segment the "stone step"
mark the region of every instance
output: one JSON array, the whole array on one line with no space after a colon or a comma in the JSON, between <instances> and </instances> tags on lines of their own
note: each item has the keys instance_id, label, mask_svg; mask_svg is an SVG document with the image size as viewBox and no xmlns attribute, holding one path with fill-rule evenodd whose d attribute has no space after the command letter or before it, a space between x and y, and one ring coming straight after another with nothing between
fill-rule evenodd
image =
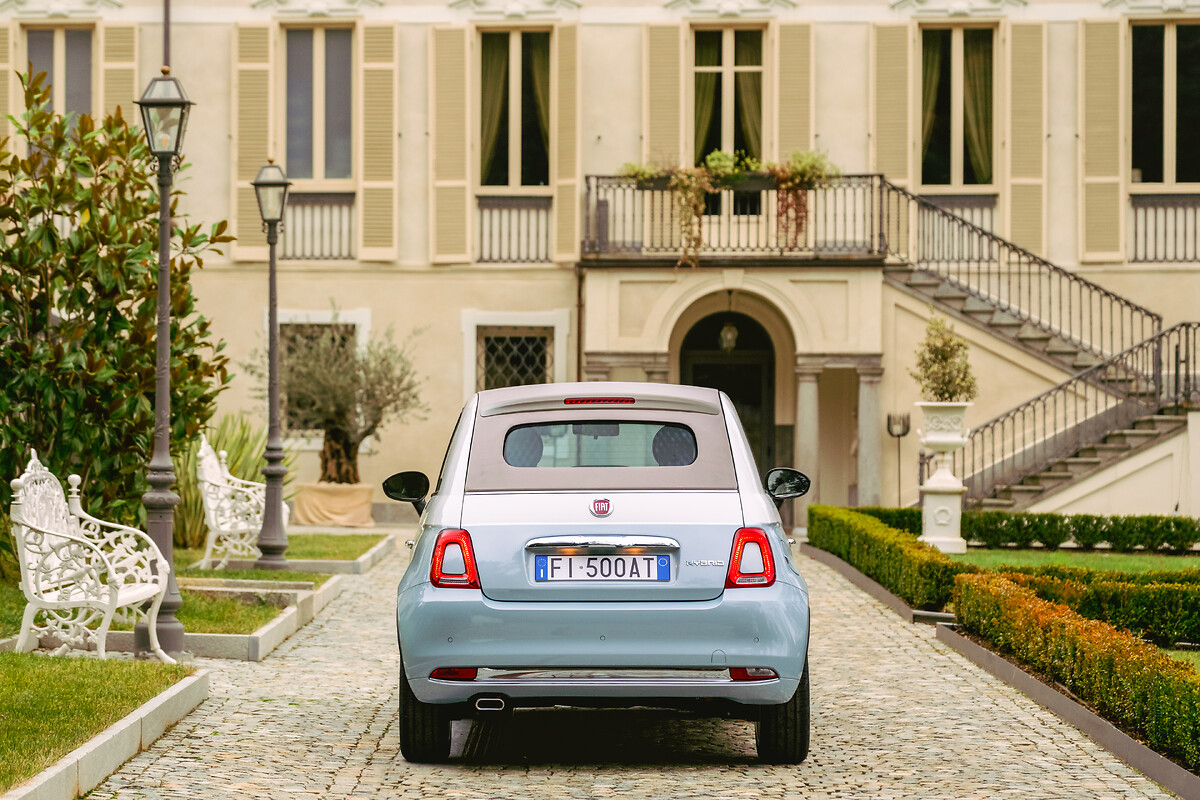
<instances>
[{"instance_id":1,"label":"stone step","mask_svg":"<svg viewBox=\"0 0 1200 800\"><path fill-rule=\"evenodd\" d=\"M997 488L997 495L1000 496L1007 494L1014 497L1020 495L1029 496L1039 494L1045 491L1045 486L1025 484L1020 484L1002 485Z\"/></svg>"},{"instance_id":2,"label":"stone step","mask_svg":"<svg viewBox=\"0 0 1200 800\"><path fill-rule=\"evenodd\" d=\"M1047 470L1033 475L1028 479L1038 485L1047 486L1057 486L1060 482L1073 480L1076 476L1068 471L1053 471Z\"/></svg>"},{"instance_id":3,"label":"stone step","mask_svg":"<svg viewBox=\"0 0 1200 800\"><path fill-rule=\"evenodd\" d=\"M1122 442L1102 442L1080 448L1075 455L1078 457L1087 458L1110 459L1126 451L1132 449L1132 445Z\"/></svg>"},{"instance_id":4,"label":"stone step","mask_svg":"<svg viewBox=\"0 0 1200 800\"><path fill-rule=\"evenodd\" d=\"M1136 429L1154 430L1158 432L1168 432L1173 431L1186 424L1186 417L1174 415L1167 415L1157 414L1137 419L1132 425Z\"/></svg>"},{"instance_id":5,"label":"stone step","mask_svg":"<svg viewBox=\"0 0 1200 800\"><path fill-rule=\"evenodd\" d=\"M1104 443L1114 443L1118 444L1123 443L1135 446L1139 445L1151 439L1156 438L1160 433L1156 430L1152 430L1132 428L1112 431L1107 434L1104 438Z\"/></svg>"},{"instance_id":6,"label":"stone step","mask_svg":"<svg viewBox=\"0 0 1200 800\"><path fill-rule=\"evenodd\" d=\"M1050 334L1029 324L1025 324L1015 336L1019 341L1029 346L1041 349L1046 349L1053 338Z\"/></svg>"},{"instance_id":7,"label":"stone step","mask_svg":"<svg viewBox=\"0 0 1200 800\"><path fill-rule=\"evenodd\" d=\"M1014 329L1019 328L1025 324L1022 320L1006 312L1000 311L996 311L988 324L994 328L1003 329Z\"/></svg>"},{"instance_id":8,"label":"stone step","mask_svg":"<svg viewBox=\"0 0 1200 800\"><path fill-rule=\"evenodd\" d=\"M1074 456L1068 458L1062 459L1054 464L1053 467L1058 472L1060 467L1064 468L1075 474L1078 474L1089 470L1102 464L1102 459L1098 457L1078 456Z\"/></svg>"},{"instance_id":9,"label":"stone step","mask_svg":"<svg viewBox=\"0 0 1200 800\"><path fill-rule=\"evenodd\" d=\"M1079 353L1079 348L1061 339L1055 338L1046 349L1046 354L1057 356L1073 356Z\"/></svg>"},{"instance_id":10,"label":"stone step","mask_svg":"<svg viewBox=\"0 0 1200 800\"><path fill-rule=\"evenodd\" d=\"M997 311L994 306L987 302L975 296L969 296L961 309L963 313L975 316L985 316L989 317Z\"/></svg>"},{"instance_id":11,"label":"stone step","mask_svg":"<svg viewBox=\"0 0 1200 800\"><path fill-rule=\"evenodd\" d=\"M922 290L926 290L940 286L944 283L943 279L935 275L921 271L914 271L906 282L908 286Z\"/></svg>"},{"instance_id":12,"label":"stone step","mask_svg":"<svg viewBox=\"0 0 1200 800\"><path fill-rule=\"evenodd\" d=\"M1004 498L993 497L982 499L979 504L983 509L1001 510L1005 510L1009 509L1015 505L1015 501L1010 498Z\"/></svg>"}]
</instances>

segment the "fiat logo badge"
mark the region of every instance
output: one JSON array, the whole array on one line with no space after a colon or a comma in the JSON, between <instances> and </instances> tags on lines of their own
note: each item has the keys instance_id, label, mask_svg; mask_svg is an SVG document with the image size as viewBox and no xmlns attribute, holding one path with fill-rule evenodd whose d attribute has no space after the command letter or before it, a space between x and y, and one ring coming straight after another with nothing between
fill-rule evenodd
<instances>
[{"instance_id":1,"label":"fiat logo badge","mask_svg":"<svg viewBox=\"0 0 1200 800\"><path fill-rule=\"evenodd\" d=\"M611 512L611 502L607 499L597 499L593 501L590 510L593 516L600 517L607 517Z\"/></svg>"}]
</instances>

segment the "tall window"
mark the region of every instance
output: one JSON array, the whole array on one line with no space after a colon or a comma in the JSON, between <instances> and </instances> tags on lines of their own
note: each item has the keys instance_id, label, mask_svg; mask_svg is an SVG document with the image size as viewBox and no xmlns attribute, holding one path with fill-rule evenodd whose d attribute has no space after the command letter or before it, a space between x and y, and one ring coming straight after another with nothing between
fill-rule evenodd
<instances>
[{"instance_id":1,"label":"tall window","mask_svg":"<svg viewBox=\"0 0 1200 800\"><path fill-rule=\"evenodd\" d=\"M922 28L922 54L921 159L923 184L955 186L988 185L994 183L994 30L989 27Z\"/></svg>"},{"instance_id":2,"label":"tall window","mask_svg":"<svg viewBox=\"0 0 1200 800\"><path fill-rule=\"evenodd\" d=\"M286 166L289 178L325 180L347 179L352 177L352 120L353 30L348 28L290 28L286 30Z\"/></svg>"},{"instance_id":3,"label":"tall window","mask_svg":"<svg viewBox=\"0 0 1200 800\"><path fill-rule=\"evenodd\" d=\"M694 32L694 162L699 165L710 152L717 150L744 154L748 157L763 158L762 136L763 130L763 31L758 29L699 29Z\"/></svg>"},{"instance_id":4,"label":"tall window","mask_svg":"<svg viewBox=\"0 0 1200 800\"><path fill-rule=\"evenodd\" d=\"M553 328L498 327L481 327L477 329L476 380L477 390L552 382L554 373L553 356Z\"/></svg>"},{"instance_id":5,"label":"tall window","mask_svg":"<svg viewBox=\"0 0 1200 800\"><path fill-rule=\"evenodd\" d=\"M506 31L481 33L480 181L483 186L545 186L549 184L550 122L550 33L542 31Z\"/></svg>"},{"instance_id":6,"label":"tall window","mask_svg":"<svg viewBox=\"0 0 1200 800\"><path fill-rule=\"evenodd\" d=\"M46 73L45 83L51 86L51 110L64 114L93 114L92 81L92 30L88 28L31 28L26 31L27 56L32 74Z\"/></svg>"},{"instance_id":7,"label":"tall window","mask_svg":"<svg viewBox=\"0 0 1200 800\"><path fill-rule=\"evenodd\" d=\"M1131 181L1135 183L1171 184L1200 182L1200 154L1195 146L1188 146L1200 125L1200 23L1134 24L1131 32L1132 70Z\"/></svg>"}]
</instances>

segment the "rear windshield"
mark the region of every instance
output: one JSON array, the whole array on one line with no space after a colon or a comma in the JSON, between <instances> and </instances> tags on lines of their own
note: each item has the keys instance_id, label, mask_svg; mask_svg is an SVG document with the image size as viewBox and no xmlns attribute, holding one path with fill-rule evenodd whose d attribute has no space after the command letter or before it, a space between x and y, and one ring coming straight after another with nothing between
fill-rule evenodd
<instances>
[{"instance_id":1,"label":"rear windshield","mask_svg":"<svg viewBox=\"0 0 1200 800\"><path fill-rule=\"evenodd\" d=\"M503 451L504 461L510 466L522 468L603 467L679 467L694 464L697 456L696 434L686 425L659 422L598 420L572 422L564 424L532 424L513 427L505 436Z\"/></svg>"}]
</instances>

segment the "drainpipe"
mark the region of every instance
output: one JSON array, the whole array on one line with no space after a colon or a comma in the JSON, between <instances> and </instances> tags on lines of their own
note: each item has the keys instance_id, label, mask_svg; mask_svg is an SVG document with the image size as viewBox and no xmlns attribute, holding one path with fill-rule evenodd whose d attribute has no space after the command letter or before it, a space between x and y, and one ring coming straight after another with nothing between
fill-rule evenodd
<instances>
[{"instance_id":1,"label":"drainpipe","mask_svg":"<svg viewBox=\"0 0 1200 800\"><path fill-rule=\"evenodd\" d=\"M583 345L582 341L584 308L583 303L583 271L582 264L577 262L574 268L576 279L577 296L576 301L576 381L583 381Z\"/></svg>"}]
</instances>

